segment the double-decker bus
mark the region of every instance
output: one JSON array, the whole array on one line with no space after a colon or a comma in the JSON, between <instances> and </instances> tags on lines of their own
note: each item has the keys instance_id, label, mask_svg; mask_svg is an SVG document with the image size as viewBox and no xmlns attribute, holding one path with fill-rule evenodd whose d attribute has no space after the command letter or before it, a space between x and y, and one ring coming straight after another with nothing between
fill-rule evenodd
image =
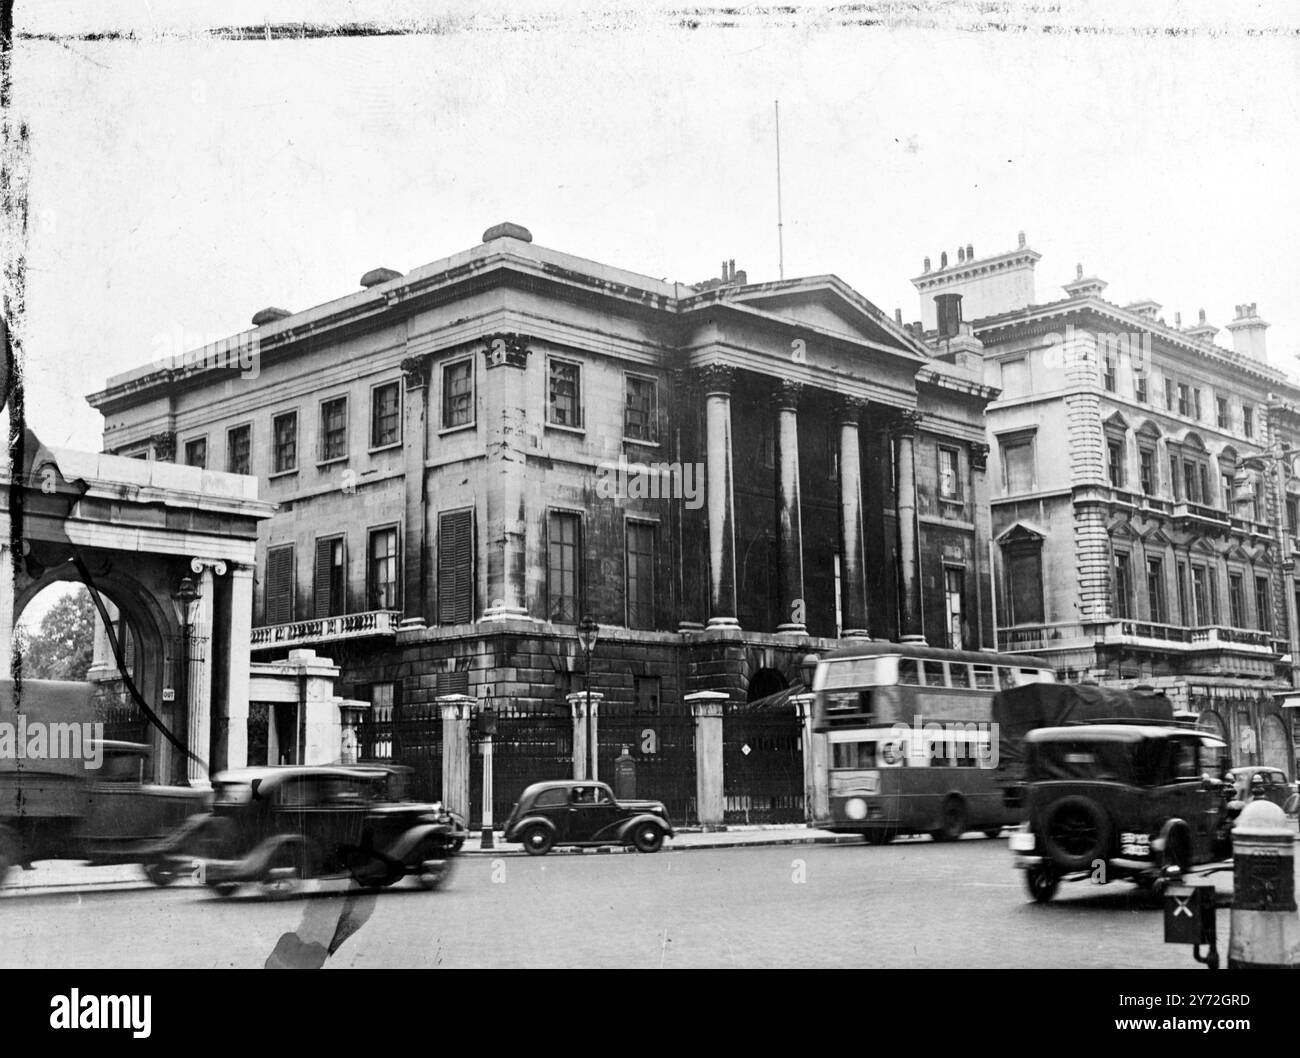
<instances>
[{"instance_id":1,"label":"double-decker bus","mask_svg":"<svg viewBox=\"0 0 1300 1058\"><path fill-rule=\"evenodd\" d=\"M883 844L904 833L929 833L937 840L955 840L967 831L980 830L994 838L1004 826L1019 822L1017 807L1007 802L995 779L1000 744L992 720L992 697L1000 690L1032 683L1055 683L1054 670L1047 661L1029 656L964 651L876 641L831 651L819 660L814 678L814 730L828 737L829 830L862 833L872 843Z\"/></svg>"}]
</instances>

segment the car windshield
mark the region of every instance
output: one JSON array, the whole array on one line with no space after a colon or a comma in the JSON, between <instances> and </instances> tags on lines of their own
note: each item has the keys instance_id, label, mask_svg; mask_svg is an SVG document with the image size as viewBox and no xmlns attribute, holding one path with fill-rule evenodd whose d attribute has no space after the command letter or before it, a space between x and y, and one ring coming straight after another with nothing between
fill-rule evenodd
<instances>
[{"instance_id":1,"label":"car windshield","mask_svg":"<svg viewBox=\"0 0 1300 1058\"><path fill-rule=\"evenodd\" d=\"M1140 747L1142 743L1111 742L1082 739L1078 740L1031 743L1029 747L1026 776L1029 781L1078 780L1126 782L1140 782L1138 776L1143 770L1131 751Z\"/></svg>"}]
</instances>

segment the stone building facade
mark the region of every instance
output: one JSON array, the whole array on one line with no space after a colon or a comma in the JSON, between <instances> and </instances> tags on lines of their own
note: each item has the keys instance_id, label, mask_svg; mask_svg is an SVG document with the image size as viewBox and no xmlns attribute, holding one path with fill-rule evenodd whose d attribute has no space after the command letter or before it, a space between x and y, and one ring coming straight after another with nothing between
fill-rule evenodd
<instances>
[{"instance_id":1,"label":"stone building facade","mask_svg":"<svg viewBox=\"0 0 1300 1058\"><path fill-rule=\"evenodd\" d=\"M719 277L692 285L662 281L541 247L517 224L489 228L481 245L406 273L376 268L354 294L302 312L260 311L253 330L185 357L116 376L89 400L105 416L105 450L254 474L278 509L258 535L253 643L255 659L269 660L312 647L341 667L341 694L373 703L374 719L420 715L460 723L488 706L544 743L550 717L565 731L576 691L599 694L597 774L606 776L622 746L643 757L657 748L642 732L680 721L684 743L710 701L769 714L802 684L805 659L853 637L924 637L937 646L994 647L984 407L996 391L983 382L982 363L947 360L833 275L753 284L728 261ZM584 614L601 626L588 675L576 631ZM761 738L737 743L737 767L751 767ZM692 802L679 816L706 816L711 810ZM789 744L796 752L804 729L794 724ZM256 371L231 353L254 352ZM556 745L554 767L573 748Z\"/></svg>"},{"instance_id":2,"label":"stone building facade","mask_svg":"<svg viewBox=\"0 0 1300 1058\"><path fill-rule=\"evenodd\" d=\"M1238 305L1231 323L1232 350L1214 342L1218 332L1201 311L1195 324L1167 323L1155 301L1116 304L1102 296L1107 284L1078 267L1062 298L1035 302L1033 272L1039 258L1022 236L1017 250L977 259L969 246L913 279L924 303L941 303L930 340L936 349L955 344L983 361L985 382L1001 391L987 409L1000 646L1053 659L1062 679L1159 686L1205 727L1228 738L1237 764L1271 764L1296 774L1290 704L1298 645L1294 564L1300 487L1287 454L1297 444L1297 385L1266 359L1265 323L1252 305ZM980 318L962 322L960 306L968 290L976 296ZM952 322L944 333L942 303L953 296Z\"/></svg>"}]
</instances>

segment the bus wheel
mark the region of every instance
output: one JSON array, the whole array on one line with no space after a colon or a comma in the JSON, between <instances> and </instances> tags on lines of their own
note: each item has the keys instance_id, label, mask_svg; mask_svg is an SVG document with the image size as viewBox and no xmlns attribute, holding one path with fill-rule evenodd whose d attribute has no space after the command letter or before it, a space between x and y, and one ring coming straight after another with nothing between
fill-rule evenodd
<instances>
[{"instance_id":1,"label":"bus wheel","mask_svg":"<svg viewBox=\"0 0 1300 1058\"><path fill-rule=\"evenodd\" d=\"M1059 879L1055 872L1047 865L1031 866L1025 870L1026 887L1031 897L1038 903L1049 903L1057 891Z\"/></svg>"},{"instance_id":2,"label":"bus wheel","mask_svg":"<svg viewBox=\"0 0 1300 1058\"><path fill-rule=\"evenodd\" d=\"M985 836L990 839L997 839L1001 837L1002 829L997 827L985 829L984 832Z\"/></svg>"},{"instance_id":3,"label":"bus wheel","mask_svg":"<svg viewBox=\"0 0 1300 1058\"><path fill-rule=\"evenodd\" d=\"M945 799L941 810L938 828L932 831L932 837L937 841L954 841L960 838L966 829L966 815L965 806L961 798L951 795Z\"/></svg>"},{"instance_id":4,"label":"bus wheel","mask_svg":"<svg viewBox=\"0 0 1300 1058\"><path fill-rule=\"evenodd\" d=\"M864 837L867 842L873 845L884 845L892 842L896 836L897 832L891 829L875 829L864 832Z\"/></svg>"}]
</instances>

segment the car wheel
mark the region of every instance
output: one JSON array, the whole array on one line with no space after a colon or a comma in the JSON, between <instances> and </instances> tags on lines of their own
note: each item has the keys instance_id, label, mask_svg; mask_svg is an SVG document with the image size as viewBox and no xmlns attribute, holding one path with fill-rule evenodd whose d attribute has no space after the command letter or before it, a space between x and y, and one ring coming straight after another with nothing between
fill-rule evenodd
<instances>
[{"instance_id":1,"label":"car wheel","mask_svg":"<svg viewBox=\"0 0 1300 1058\"><path fill-rule=\"evenodd\" d=\"M1001 837L1002 832L1002 828L988 828L984 830L985 836L990 839L997 839Z\"/></svg>"},{"instance_id":2,"label":"car wheel","mask_svg":"<svg viewBox=\"0 0 1300 1058\"><path fill-rule=\"evenodd\" d=\"M162 887L169 886L177 880L180 874L166 859L157 859L143 864L143 870L148 880L156 886Z\"/></svg>"},{"instance_id":3,"label":"car wheel","mask_svg":"<svg viewBox=\"0 0 1300 1058\"><path fill-rule=\"evenodd\" d=\"M652 823L643 823L636 828L633 840L635 846L638 851L644 853L655 853L663 846L664 833L661 828Z\"/></svg>"},{"instance_id":4,"label":"car wheel","mask_svg":"<svg viewBox=\"0 0 1300 1058\"><path fill-rule=\"evenodd\" d=\"M439 840L426 840L421 847L419 866L416 876L417 883L426 890L436 889L447 880L451 871L451 862L448 855L454 855L458 843L453 843L450 847Z\"/></svg>"},{"instance_id":5,"label":"car wheel","mask_svg":"<svg viewBox=\"0 0 1300 1058\"><path fill-rule=\"evenodd\" d=\"M958 840L966 830L966 810L962 798L950 794L944 801L941 809L938 827L931 832L934 840L946 842Z\"/></svg>"},{"instance_id":6,"label":"car wheel","mask_svg":"<svg viewBox=\"0 0 1300 1058\"><path fill-rule=\"evenodd\" d=\"M1109 825L1106 815L1095 801L1081 796L1064 797L1049 809L1043 827L1044 848L1056 866L1069 870L1089 869L1097 859L1104 859L1109 845Z\"/></svg>"},{"instance_id":7,"label":"car wheel","mask_svg":"<svg viewBox=\"0 0 1300 1058\"><path fill-rule=\"evenodd\" d=\"M235 882L221 882L213 884L213 888L217 894L224 897L233 895L239 889L239 883Z\"/></svg>"},{"instance_id":8,"label":"car wheel","mask_svg":"<svg viewBox=\"0 0 1300 1058\"><path fill-rule=\"evenodd\" d=\"M1024 873L1026 885L1029 894L1035 902L1044 904L1050 902L1056 893L1060 879L1050 866L1043 864L1027 868Z\"/></svg>"},{"instance_id":9,"label":"car wheel","mask_svg":"<svg viewBox=\"0 0 1300 1058\"><path fill-rule=\"evenodd\" d=\"M897 831L890 829L872 829L864 832L864 838L870 844L879 846L888 844L893 841L897 835Z\"/></svg>"},{"instance_id":10,"label":"car wheel","mask_svg":"<svg viewBox=\"0 0 1300 1058\"><path fill-rule=\"evenodd\" d=\"M521 840L528 854L537 856L544 855L552 848L554 840L552 832L539 824L528 827L521 836Z\"/></svg>"}]
</instances>

